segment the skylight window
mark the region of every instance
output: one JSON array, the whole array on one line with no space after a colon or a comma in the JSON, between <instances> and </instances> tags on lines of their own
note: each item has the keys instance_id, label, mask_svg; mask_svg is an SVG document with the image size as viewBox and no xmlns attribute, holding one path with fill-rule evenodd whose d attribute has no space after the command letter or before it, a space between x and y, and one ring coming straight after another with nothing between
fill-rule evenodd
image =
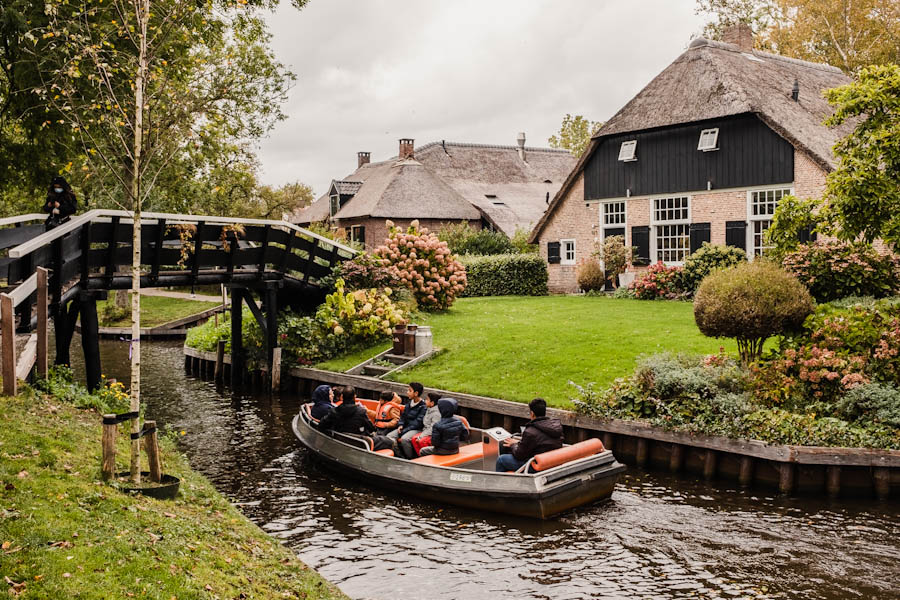
<instances>
[{"instance_id":1,"label":"skylight window","mask_svg":"<svg viewBox=\"0 0 900 600\"><path fill-rule=\"evenodd\" d=\"M717 141L719 129L717 127L712 129L706 129L701 131L697 150L706 151L718 150Z\"/></svg>"},{"instance_id":2,"label":"skylight window","mask_svg":"<svg viewBox=\"0 0 900 600\"><path fill-rule=\"evenodd\" d=\"M637 140L631 140L630 141L626 141L621 144L618 160L627 162L637 160L636 155L635 157Z\"/></svg>"}]
</instances>

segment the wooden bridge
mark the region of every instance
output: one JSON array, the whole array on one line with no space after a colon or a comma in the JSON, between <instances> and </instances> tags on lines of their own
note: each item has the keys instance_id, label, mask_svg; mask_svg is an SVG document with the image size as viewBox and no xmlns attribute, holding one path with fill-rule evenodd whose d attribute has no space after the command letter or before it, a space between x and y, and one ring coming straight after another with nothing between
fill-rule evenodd
<instances>
[{"instance_id":1,"label":"wooden bridge","mask_svg":"<svg viewBox=\"0 0 900 600\"><path fill-rule=\"evenodd\" d=\"M36 359L39 370L46 371L48 317L55 323L56 364L69 364L71 342L79 315L88 387L92 390L99 385L101 374L96 300L105 298L108 290L131 289L133 215L126 211L92 210L48 231L41 213L0 219L0 271L0 280L6 280L5 293L0 294L0 333L4 394L15 394L16 376L23 379ZM266 338L269 373L278 343L276 319L279 307L313 308L325 298L322 283L337 263L354 257L356 250L283 221L144 212L141 216L141 288L225 284L232 292L232 385L241 386L245 362L241 333L243 303L248 306ZM17 352L16 332L28 336L25 349ZM260 297L261 308L253 298L254 293Z\"/></svg>"}]
</instances>

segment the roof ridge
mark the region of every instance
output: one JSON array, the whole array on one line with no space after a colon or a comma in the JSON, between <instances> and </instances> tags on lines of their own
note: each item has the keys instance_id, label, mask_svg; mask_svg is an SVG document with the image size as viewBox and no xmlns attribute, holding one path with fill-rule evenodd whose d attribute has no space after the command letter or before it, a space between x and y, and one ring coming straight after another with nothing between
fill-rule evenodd
<instances>
[{"instance_id":1,"label":"roof ridge","mask_svg":"<svg viewBox=\"0 0 900 600\"><path fill-rule=\"evenodd\" d=\"M688 47L688 51L706 46L713 48L755 56L781 61L803 67L829 72L844 73L841 69L830 64L813 62L754 49L750 53L733 44L699 37L690 42Z\"/></svg>"},{"instance_id":2,"label":"roof ridge","mask_svg":"<svg viewBox=\"0 0 900 600\"><path fill-rule=\"evenodd\" d=\"M508 145L486 144L475 143L455 142L445 140L440 142L430 142L422 146L415 148L414 152L422 151L437 146L448 146L472 148L501 149L506 150L517 150L519 146ZM524 146L524 150L533 152L564 153L569 153L569 150L543 147Z\"/></svg>"}]
</instances>

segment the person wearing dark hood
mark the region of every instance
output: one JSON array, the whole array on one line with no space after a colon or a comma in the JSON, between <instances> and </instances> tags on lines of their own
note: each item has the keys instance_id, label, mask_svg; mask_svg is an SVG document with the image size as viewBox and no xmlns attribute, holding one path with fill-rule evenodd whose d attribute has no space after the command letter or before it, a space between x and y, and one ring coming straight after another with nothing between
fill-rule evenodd
<instances>
[{"instance_id":1,"label":"person wearing dark hood","mask_svg":"<svg viewBox=\"0 0 900 600\"><path fill-rule=\"evenodd\" d=\"M374 450L380 450L394 447L394 442L386 436L372 435L375 428L368 416L365 407L357 404L355 388L351 386L344 386L341 391L340 403L329 411L318 423L317 429L326 432L330 431L369 437L374 440Z\"/></svg>"},{"instance_id":2,"label":"person wearing dark hood","mask_svg":"<svg viewBox=\"0 0 900 600\"><path fill-rule=\"evenodd\" d=\"M540 398L535 398L529 403L530 415L531 419L524 427L521 439L517 442L512 438L505 439L503 443L509 453L500 455L496 464L496 472L516 471L537 454L561 448L563 444L563 430L560 420L546 417L546 401Z\"/></svg>"},{"instance_id":3,"label":"person wearing dark hood","mask_svg":"<svg viewBox=\"0 0 900 600\"><path fill-rule=\"evenodd\" d=\"M462 421L455 416L458 404L456 400L449 398L441 398L437 404L441 419L432 426L431 437L431 445L421 449L419 456L436 455L450 455L459 453L460 441L469 440L469 431Z\"/></svg>"},{"instance_id":4,"label":"person wearing dark hood","mask_svg":"<svg viewBox=\"0 0 900 600\"><path fill-rule=\"evenodd\" d=\"M323 418L330 412L333 407L334 392L330 386L326 385L320 385L313 391L312 398L311 416L315 419L319 420Z\"/></svg>"},{"instance_id":5,"label":"person wearing dark hood","mask_svg":"<svg viewBox=\"0 0 900 600\"><path fill-rule=\"evenodd\" d=\"M51 229L67 221L71 215L75 214L77 207L77 200L68 183L63 177L58 176L53 178L48 190L47 197L44 207L44 212L48 213L48 217L45 223L47 230Z\"/></svg>"}]
</instances>

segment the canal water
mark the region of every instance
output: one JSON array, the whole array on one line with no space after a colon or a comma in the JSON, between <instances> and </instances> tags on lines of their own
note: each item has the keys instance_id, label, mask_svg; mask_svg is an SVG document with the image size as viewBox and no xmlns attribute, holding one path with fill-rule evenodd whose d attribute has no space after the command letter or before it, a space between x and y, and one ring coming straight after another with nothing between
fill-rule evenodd
<instances>
[{"instance_id":1,"label":"canal water","mask_svg":"<svg viewBox=\"0 0 900 600\"><path fill-rule=\"evenodd\" d=\"M772 493L711 487L692 478L628 469L609 502L571 512L551 521L539 522L444 507L373 490L320 469L294 439L289 424L299 405L299 398L265 399L233 396L208 382L185 376L180 343L151 343L143 346L143 389L147 417L185 434L180 441L193 466L202 472L251 519L296 552L299 557L354 598L411 598L452 599L500 594L510 599L653 598L712 598L881 599L900 598L900 513L897 502L830 501L820 498L782 498ZM128 378L127 343L103 342L104 373L126 382Z\"/></svg>"}]
</instances>

